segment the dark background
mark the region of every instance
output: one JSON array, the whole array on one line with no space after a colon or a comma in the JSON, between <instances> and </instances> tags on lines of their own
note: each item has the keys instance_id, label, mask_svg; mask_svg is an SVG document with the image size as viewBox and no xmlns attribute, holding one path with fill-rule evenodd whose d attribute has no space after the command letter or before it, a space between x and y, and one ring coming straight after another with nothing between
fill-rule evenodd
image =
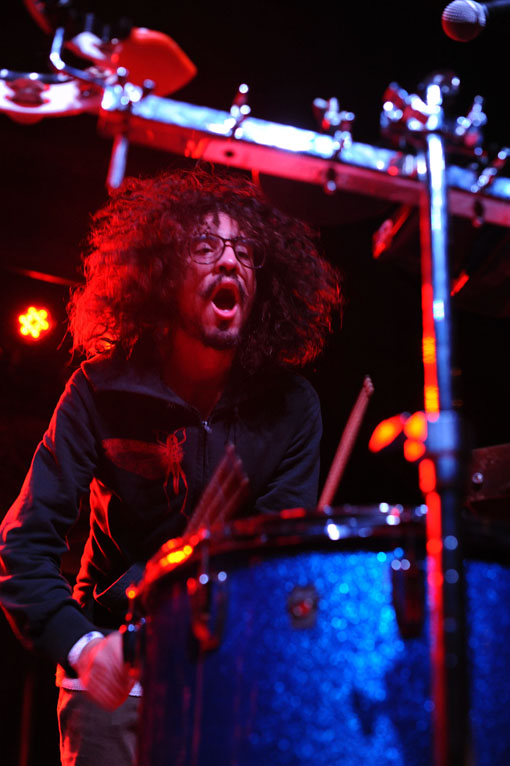
<instances>
[{"instance_id":1,"label":"dark background","mask_svg":"<svg viewBox=\"0 0 510 766\"><path fill-rule=\"evenodd\" d=\"M392 80L414 93L424 77L437 70L453 70L462 80L457 114L465 113L474 95L484 95L487 116L486 145L490 150L508 145L508 22L504 19L469 44L454 43L442 32L440 20L445 3L433 1L367 3L239 2L103 2L86 6L107 22L125 15L135 23L170 34L197 66L198 75L171 98L227 111L240 82L248 83L253 117L316 130L312 99L338 97L341 108L355 112L353 140L385 147L379 128L383 92ZM64 326L68 287L23 277L23 270L38 270L72 282L79 279L80 256L91 214L107 200L105 181L112 141L98 135L96 115L49 118L29 126L0 113L1 164L0 245L0 409L0 519L18 492L33 451L42 434L65 381L73 368ZM399 449L374 456L368 453L367 442L376 424L385 417L422 408L421 328L418 231L415 219L407 224L394 250L377 262L372 257L372 235L395 207L367 196L326 195L299 183L261 180L276 203L298 212L320 227L324 253L342 270L347 303L341 330L338 326L321 361L307 371L321 396L324 420L323 479L365 375L370 374L375 390L335 503L371 504L383 501L407 504L421 502L414 466L406 464ZM469 449L509 442L510 420L506 380L510 314L508 295L508 234L502 227L474 228L468 220L452 222L452 271L456 271L477 246L488 256L467 291L453 301L455 380L458 403L470 433ZM21 649L2 620L0 677L3 743L0 762L6 766L23 762L18 755L22 699L29 703L31 688L37 702L37 716L26 703L25 763L56 759L51 670ZM0 33L0 69L48 72L49 38L38 28L20 0L8 0ZM17 310L42 301L49 306L57 322L45 341L38 344L22 341L16 327ZM185 159L151 149L131 146L127 174L145 173L187 164Z\"/></svg>"}]
</instances>

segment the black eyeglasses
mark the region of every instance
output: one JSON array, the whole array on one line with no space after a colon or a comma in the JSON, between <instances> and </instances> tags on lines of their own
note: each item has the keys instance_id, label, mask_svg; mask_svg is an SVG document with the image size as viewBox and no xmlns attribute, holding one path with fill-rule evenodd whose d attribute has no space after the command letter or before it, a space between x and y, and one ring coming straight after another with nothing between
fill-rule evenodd
<instances>
[{"instance_id":1,"label":"black eyeglasses","mask_svg":"<svg viewBox=\"0 0 510 766\"><path fill-rule=\"evenodd\" d=\"M207 232L195 235L189 239L188 250L191 259L195 262L201 264L212 264L221 258L228 244L232 247L238 261L245 266L252 269L258 269L264 264L265 256L264 252L255 240L242 237L238 237L230 239L224 238L219 235Z\"/></svg>"}]
</instances>

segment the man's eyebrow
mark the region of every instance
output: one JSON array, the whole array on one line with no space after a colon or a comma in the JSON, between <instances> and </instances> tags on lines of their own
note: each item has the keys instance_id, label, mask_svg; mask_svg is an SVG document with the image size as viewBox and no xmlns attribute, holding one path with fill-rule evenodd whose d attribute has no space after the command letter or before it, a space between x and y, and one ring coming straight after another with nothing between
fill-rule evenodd
<instances>
[{"instance_id":1,"label":"man's eyebrow","mask_svg":"<svg viewBox=\"0 0 510 766\"><path fill-rule=\"evenodd\" d=\"M252 241L254 238L241 233L231 237L223 237L216 232L212 231L209 229L200 229L193 232L192 236L202 235L206 235L208 234L219 237L220 239L224 239L228 241L237 241L241 240Z\"/></svg>"}]
</instances>

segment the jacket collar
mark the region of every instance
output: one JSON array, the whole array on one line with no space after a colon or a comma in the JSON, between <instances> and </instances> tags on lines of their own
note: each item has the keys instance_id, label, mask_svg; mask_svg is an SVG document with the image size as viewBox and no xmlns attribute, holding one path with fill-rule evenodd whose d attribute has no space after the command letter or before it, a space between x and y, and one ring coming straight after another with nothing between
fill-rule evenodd
<instances>
[{"instance_id":1,"label":"jacket collar","mask_svg":"<svg viewBox=\"0 0 510 766\"><path fill-rule=\"evenodd\" d=\"M120 349L116 349L110 354L98 355L82 363L81 368L90 385L95 392L120 392L152 397L181 406L190 407L188 403L183 400L169 387L164 383L157 367L153 365L141 364L134 352L132 358L127 359ZM230 379L216 409L236 407L242 402L268 393L287 373L282 370L251 375L242 370L238 365L234 365Z\"/></svg>"}]
</instances>

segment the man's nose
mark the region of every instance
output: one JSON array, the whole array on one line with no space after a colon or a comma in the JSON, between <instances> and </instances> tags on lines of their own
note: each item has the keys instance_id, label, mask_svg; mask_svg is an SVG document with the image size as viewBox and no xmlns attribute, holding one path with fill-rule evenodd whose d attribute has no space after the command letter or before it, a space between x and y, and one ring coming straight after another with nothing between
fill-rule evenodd
<instances>
[{"instance_id":1,"label":"man's nose","mask_svg":"<svg viewBox=\"0 0 510 766\"><path fill-rule=\"evenodd\" d=\"M230 272L235 271L236 273L239 269L239 262L236 256L234 248L231 243L226 243L224 250L220 258L216 263L217 269Z\"/></svg>"}]
</instances>

